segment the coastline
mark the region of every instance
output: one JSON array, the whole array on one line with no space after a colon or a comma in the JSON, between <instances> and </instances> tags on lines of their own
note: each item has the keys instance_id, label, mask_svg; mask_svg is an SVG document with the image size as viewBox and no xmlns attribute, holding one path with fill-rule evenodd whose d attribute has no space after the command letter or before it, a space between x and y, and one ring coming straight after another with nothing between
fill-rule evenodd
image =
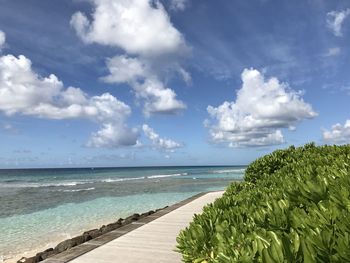
<instances>
[{"instance_id":1,"label":"coastline","mask_svg":"<svg viewBox=\"0 0 350 263\"><path fill-rule=\"evenodd\" d=\"M200 192L225 189L232 180L241 180L243 171L241 167L172 168L172 170L157 167L153 169L106 169L90 171L72 169L31 171L33 170L23 170L0 173L0 208L0 228L2 235L0 235L0 262L6 258L6 263L22 255L26 257L51 247L62 241L79 235L87 230L96 228L116 221L120 218L125 218L133 214L152 210L176 203ZM85 190L94 188L94 190Z\"/></svg>"},{"instance_id":2,"label":"coastline","mask_svg":"<svg viewBox=\"0 0 350 263\"><path fill-rule=\"evenodd\" d=\"M136 213L125 218L120 218L116 221L106 225L102 225L101 227L84 231L81 235L74 236L73 238L69 238L60 242L53 242L44 247L29 251L9 259L4 259L2 263L13 263L18 262L33 263L40 262L48 258L63 252L96 238L106 234L112 231L122 227L130 224L144 218L157 212L167 208L169 206L165 206L165 207L143 213L140 214Z\"/></svg>"},{"instance_id":3,"label":"coastline","mask_svg":"<svg viewBox=\"0 0 350 263\"><path fill-rule=\"evenodd\" d=\"M78 254L74 249L85 243L97 240L99 240L98 242L106 243L120 236L137 228L142 225L152 221L157 218L164 215L209 192L202 192L172 205L150 211L140 214L134 214L127 217L125 219L121 218L114 222L97 228L88 230L77 236L65 240L55 245L49 244L43 248L39 248L8 259L4 259L2 263L13 263L17 262L24 263L34 263L41 262L46 259L59 256L67 253L71 258L70 260L95 248L95 247L90 248L86 244L84 247L85 250L82 254L82 249L78 249ZM116 230L118 235L112 235Z\"/></svg>"}]
</instances>

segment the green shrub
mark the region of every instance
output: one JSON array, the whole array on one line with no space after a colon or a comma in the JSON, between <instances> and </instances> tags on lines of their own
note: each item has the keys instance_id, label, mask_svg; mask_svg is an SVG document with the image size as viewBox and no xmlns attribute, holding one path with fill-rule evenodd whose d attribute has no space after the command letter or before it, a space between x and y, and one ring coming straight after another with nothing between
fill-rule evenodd
<instances>
[{"instance_id":1,"label":"green shrub","mask_svg":"<svg viewBox=\"0 0 350 263\"><path fill-rule=\"evenodd\" d=\"M177 248L182 254L184 262L349 262L350 256L350 145L342 146L327 146L317 147L312 143L299 148L291 147L285 150L279 150L256 160L246 169L244 182L231 184L222 197L204 208L202 215L196 215L188 228L181 232L177 238L178 244Z\"/></svg>"}]
</instances>

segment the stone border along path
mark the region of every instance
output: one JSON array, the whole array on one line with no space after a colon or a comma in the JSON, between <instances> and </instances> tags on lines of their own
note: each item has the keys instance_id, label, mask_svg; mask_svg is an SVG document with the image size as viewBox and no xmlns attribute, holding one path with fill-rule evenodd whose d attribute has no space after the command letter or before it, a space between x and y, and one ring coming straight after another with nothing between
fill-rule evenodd
<instances>
[{"instance_id":1,"label":"stone border along path","mask_svg":"<svg viewBox=\"0 0 350 263\"><path fill-rule=\"evenodd\" d=\"M40 263L64 263L68 262L73 263L133 263L140 262L165 263L163 262L176 263L181 262L181 254L175 252L177 242L176 239L181 229L184 229L193 220L193 215L201 213L203 207L207 204L213 202L216 198L221 197L224 191L212 192L201 193L157 212L153 214L112 231L47 259Z\"/></svg>"}]
</instances>

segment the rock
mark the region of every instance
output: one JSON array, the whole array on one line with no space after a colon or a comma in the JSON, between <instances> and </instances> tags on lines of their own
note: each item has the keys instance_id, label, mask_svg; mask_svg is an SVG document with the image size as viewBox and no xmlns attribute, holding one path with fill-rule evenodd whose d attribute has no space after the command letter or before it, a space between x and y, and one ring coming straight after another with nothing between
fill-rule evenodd
<instances>
[{"instance_id":1,"label":"rock","mask_svg":"<svg viewBox=\"0 0 350 263\"><path fill-rule=\"evenodd\" d=\"M102 226L100 229L101 234L104 234L114 230L122 226L121 220L119 223L119 219L116 223L112 223L105 226Z\"/></svg>"},{"instance_id":2,"label":"rock","mask_svg":"<svg viewBox=\"0 0 350 263\"><path fill-rule=\"evenodd\" d=\"M79 245L85 242L86 241L84 236L82 235L80 236L78 236L71 239L72 243L72 247Z\"/></svg>"},{"instance_id":3,"label":"rock","mask_svg":"<svg viewBox=\"0 0 350 263\"><path fill-rule=\"evenodd\" d=\"M113 228L113 230L118 228L121 227L122 223L118 221L119 222L112 223L107 225L107 227Z\"/></svg>"},{"instance_id":4,"label":"rock","mask_svg":"<svg viewBox=\"0 0 350 263\"><path fill-rule=\"evenodd\" d=\"M16 262L19 263L37 263L38 261L37 262L36 257L29 257L31 258L22 257L21 259Z\"/></svg>"},{"instance_id":5,"label":"rock","mask_svg":"<svg viewBox=\"0 0 350 263\"><path fill-rule=\"evenodd\" d=\"M42 252L38 253L37 253L35 257L37 261L35 262L38 262L46 259L54 254L55 254L54 249L52 248L50 248Z\"/></svg>"},{"instance_id":6,"label":"rock","mask_svg":"<svg viewBox=\"0 0 350 263\"><path fill-rule=\"evenodd\" d=\"M141 217L145 217L151 215L155 213L152 209L151 211L149 211L145 213L141 214Z\"/></svg>"},{"instance_id":7,"label":"rock","mask_svg":"<svg viewBox=\"0 0 350 263\"><path fill-rule=\"evenodd\" d=\"M44 251L45 252L49 252L53 251L53 248L49 248Z\"/></svg>"},{"instance_id":8,"label":"rock","mask_svg":"<svg viewBox=\"0 0 350 263\"><path fill-rule=\"evenodd\" d=\"M103 225L99 230L100 234L102 235L108 232L107 227L108 226Z\"/></svg>"},{"instance_id":9,"label":"rock","mask_svg":"<svg viewBox=\"0 0 350 263\"><path fill-rule=\"evenodd\" d=\"M16 262L18 263L22 263L26 262L27 258L23 257Z\"/></svg>"},{"instance_id":10,"label":"rock","mask_svg":"<svg viewBox=\"0 0 350 263\"><path fill-rule=\"evenodd\" d=\"M74 240L73 239L70 239L66 240L58 244L54 249L55 253L60 253L67 250L68 249L74 247L76 244Z\"/></svg>"},{"instance_id":11,"label":"rock","mask_svg":"<svg viewBox=\"0 0 350 263\"><path fill-rule=\"evenodd\" d=\"M94 230L90 230L83 233L83 237L84 235L87 241L95 238L99 236L100 234L100 233L99 229L92 229Z\"/></svg>"},{"instance_id":12,"label":"rock","mask_svg":"<svg viewBox=\"0 0 350 263\"><path fill-rule=\"evenodd\" d=\"M81 235L64 241L60 243L54 248L50 248L42 252L36 254L36 256L29 258L22 257L17 263L36 263L46 259L53 255L63 252L71 248L81 244L104 234L114 230L122 226L126 225L155 213L156 212L161 210L167 208L167 206L161 209L153 210L144 213L140 215L136 213L124 219L120 218L115 222L107 225L103 225L100 229L93 229L85 232Z\"/></svg>"},{"instance_id":13,"label":"rock","mask_svg":"<svg viewBox=\"0 0 350 263\"><path fill-rule=\"evenodd\" d=\"M137 221L140 217L140 215L138 214L133 214L133 215L126 218L125 219L123 222L123 226L125 224L128 224L132 222Z\"/></svg>"}]
</instances>

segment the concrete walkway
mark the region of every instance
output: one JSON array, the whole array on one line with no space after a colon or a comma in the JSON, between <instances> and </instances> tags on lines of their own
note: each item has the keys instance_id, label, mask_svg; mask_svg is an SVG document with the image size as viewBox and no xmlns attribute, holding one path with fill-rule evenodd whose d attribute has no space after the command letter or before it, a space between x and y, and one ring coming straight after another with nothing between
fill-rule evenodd
<instances>
[{"instance_id":1,"label":"concrete walkway","mask_svg":"<svg viewBox=\"0 0 350 263\"><path fill-rule=\"evenodd\" d=\"M129 232L70 261L70 263L130 263L145 262L162 263L166 262L170 263L181 262L181 255L174 251L176 247L176 239L181 229L184 229L191 221L195 213L200 213L205 205L212 202L217 198L221 196L223 192L212 192L204 195L160 217Z\"/></svg>"}]
</instances>

